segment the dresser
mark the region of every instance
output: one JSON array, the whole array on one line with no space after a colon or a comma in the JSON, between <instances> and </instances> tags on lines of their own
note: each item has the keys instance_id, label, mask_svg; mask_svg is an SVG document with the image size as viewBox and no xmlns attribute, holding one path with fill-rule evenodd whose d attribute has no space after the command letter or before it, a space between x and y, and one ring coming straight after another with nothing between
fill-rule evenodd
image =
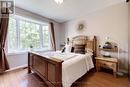
<instances>
[{"instance_id":1,"label":"dresser","mask_svg":"<svg viewBox=\"0 0 130 87\"><path fill-rule=\"evenodd\" d=\"M98 57L96 57L96 68L97 72L99 72L101 68L101 67L106 68L112 69L113 71L114 78L115 76L116 78L116 74L118 70L118 59L114 58Z\"/></svg>"}]
</instances>

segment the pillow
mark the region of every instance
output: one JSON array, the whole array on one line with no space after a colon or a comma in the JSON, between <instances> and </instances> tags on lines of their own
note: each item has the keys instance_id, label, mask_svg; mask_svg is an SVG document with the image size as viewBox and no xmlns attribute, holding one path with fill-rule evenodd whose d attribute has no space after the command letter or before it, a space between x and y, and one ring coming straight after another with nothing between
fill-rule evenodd
<instances>
[{"instance_id":1,"label":"pillow","mask_svg":"<svg viewBox=\"0 0 130 87\"><path fill-rule=\"evenodd\" d=\"M74 47L72 47L71 50L71 52L74 52Z\"/></svg>"},{"instance_id":2,"label":"pillow","mask_svg":"<svg viewBox=\"0 0 130 87\"><path fill-rule=\"evenodd\" d=\"M75 45L74 48L74 52L76 53L85 54L85 45Z\"/></svg>"},{"instance_id":3,"label":"pillow","mask_svg":"<svg viewBox=\"0 0 130 87\"><path fill-rule=\"evenodd\" d=\"M72 46L71 45L67 45L66 43L65 48L65 53L70 53L72 48Z\"/></svg>"},{"instance_id":4,"label":"pillow","mask_svg":"<svg viewBox=\"0 0 130 87\"><path fill-rule=\"evenodd\" d=\"M68 52L74 52L74 47L72 47L69 45L70 46L66 45L62 48L61 52L63 53L66 52L67 53ZM66 49L67 47L67 51ZM70 50L71 50L72 51L70 51Z\"/></svg>"},{"instance_id":5,"label":"pillow","mask_svg":"<svg viewBox=\"0 0 130 87\"><path fill-rule=\"evenodd\" d=\"M64 46L61 51L63 53L64 53L66 48Z\"/></svg>"},{"instance_id":6,"label":"pillow","mask_svg":"<svg viewBox=\"0 0 130 87\"><path fill-rule=\"evenodd\" d=\"M93 50L89 48L87 48L84 50L88 53L93 53Z\"/></svg>"}]
</instances>

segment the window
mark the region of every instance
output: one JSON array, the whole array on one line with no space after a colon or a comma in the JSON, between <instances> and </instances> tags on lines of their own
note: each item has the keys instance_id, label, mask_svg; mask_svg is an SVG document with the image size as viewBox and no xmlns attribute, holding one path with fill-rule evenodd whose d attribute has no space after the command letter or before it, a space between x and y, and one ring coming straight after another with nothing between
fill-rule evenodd
<instances>
[{"instance_id":1,"label":"window","mask_svg":"<svg viewBox=\"0 0 130 87\"><path fill-rule=\"evenodd\" d=\"M8 39L8 53L11 53L21 51L26 51L30 49L30 46L34 47L33 48L33 50L49 50L50 48L50 36L48 24L43 24L39 22L34 21L32 20L19 17L13 17L15 18L10 18L9 24Z\"/></svg>"}]
</instances>

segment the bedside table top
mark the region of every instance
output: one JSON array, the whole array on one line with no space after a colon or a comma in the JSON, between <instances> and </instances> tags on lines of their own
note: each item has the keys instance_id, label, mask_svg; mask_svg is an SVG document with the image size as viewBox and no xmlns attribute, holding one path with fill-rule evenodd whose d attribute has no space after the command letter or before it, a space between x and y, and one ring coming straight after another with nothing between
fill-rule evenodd
<instances>
[{"instance_id":1,"label":"bedside table top","mask_svg":"<svg viewBox=\"0 0 130 87\"><path fill-rule=\"evenodd\" d=\"M118 60L119 59L113 58L101 57L96 57L96 60L100 60L112 62L116 62L117 64Z\"/></svg>"}]
</instances>

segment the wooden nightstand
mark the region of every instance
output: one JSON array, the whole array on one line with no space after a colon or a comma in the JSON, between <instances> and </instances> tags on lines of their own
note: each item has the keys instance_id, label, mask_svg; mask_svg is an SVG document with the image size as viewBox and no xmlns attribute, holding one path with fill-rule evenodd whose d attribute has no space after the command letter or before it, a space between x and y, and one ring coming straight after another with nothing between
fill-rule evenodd
<instances>
[{"instance_id":1,"label":"wooden nightstand","mask_svg":"<svg viewBox=\"0 0 130 87\"><path fill-rule=\"evenodd\" d=\"M113 74L115 78L116 76L116 74L118 70L118 60L115 58L110 58L100 57L96 57L96 67L97 73L99 71L101 67L106 68L112 69L113 70Z\"/></svg>"}]
</instances>

